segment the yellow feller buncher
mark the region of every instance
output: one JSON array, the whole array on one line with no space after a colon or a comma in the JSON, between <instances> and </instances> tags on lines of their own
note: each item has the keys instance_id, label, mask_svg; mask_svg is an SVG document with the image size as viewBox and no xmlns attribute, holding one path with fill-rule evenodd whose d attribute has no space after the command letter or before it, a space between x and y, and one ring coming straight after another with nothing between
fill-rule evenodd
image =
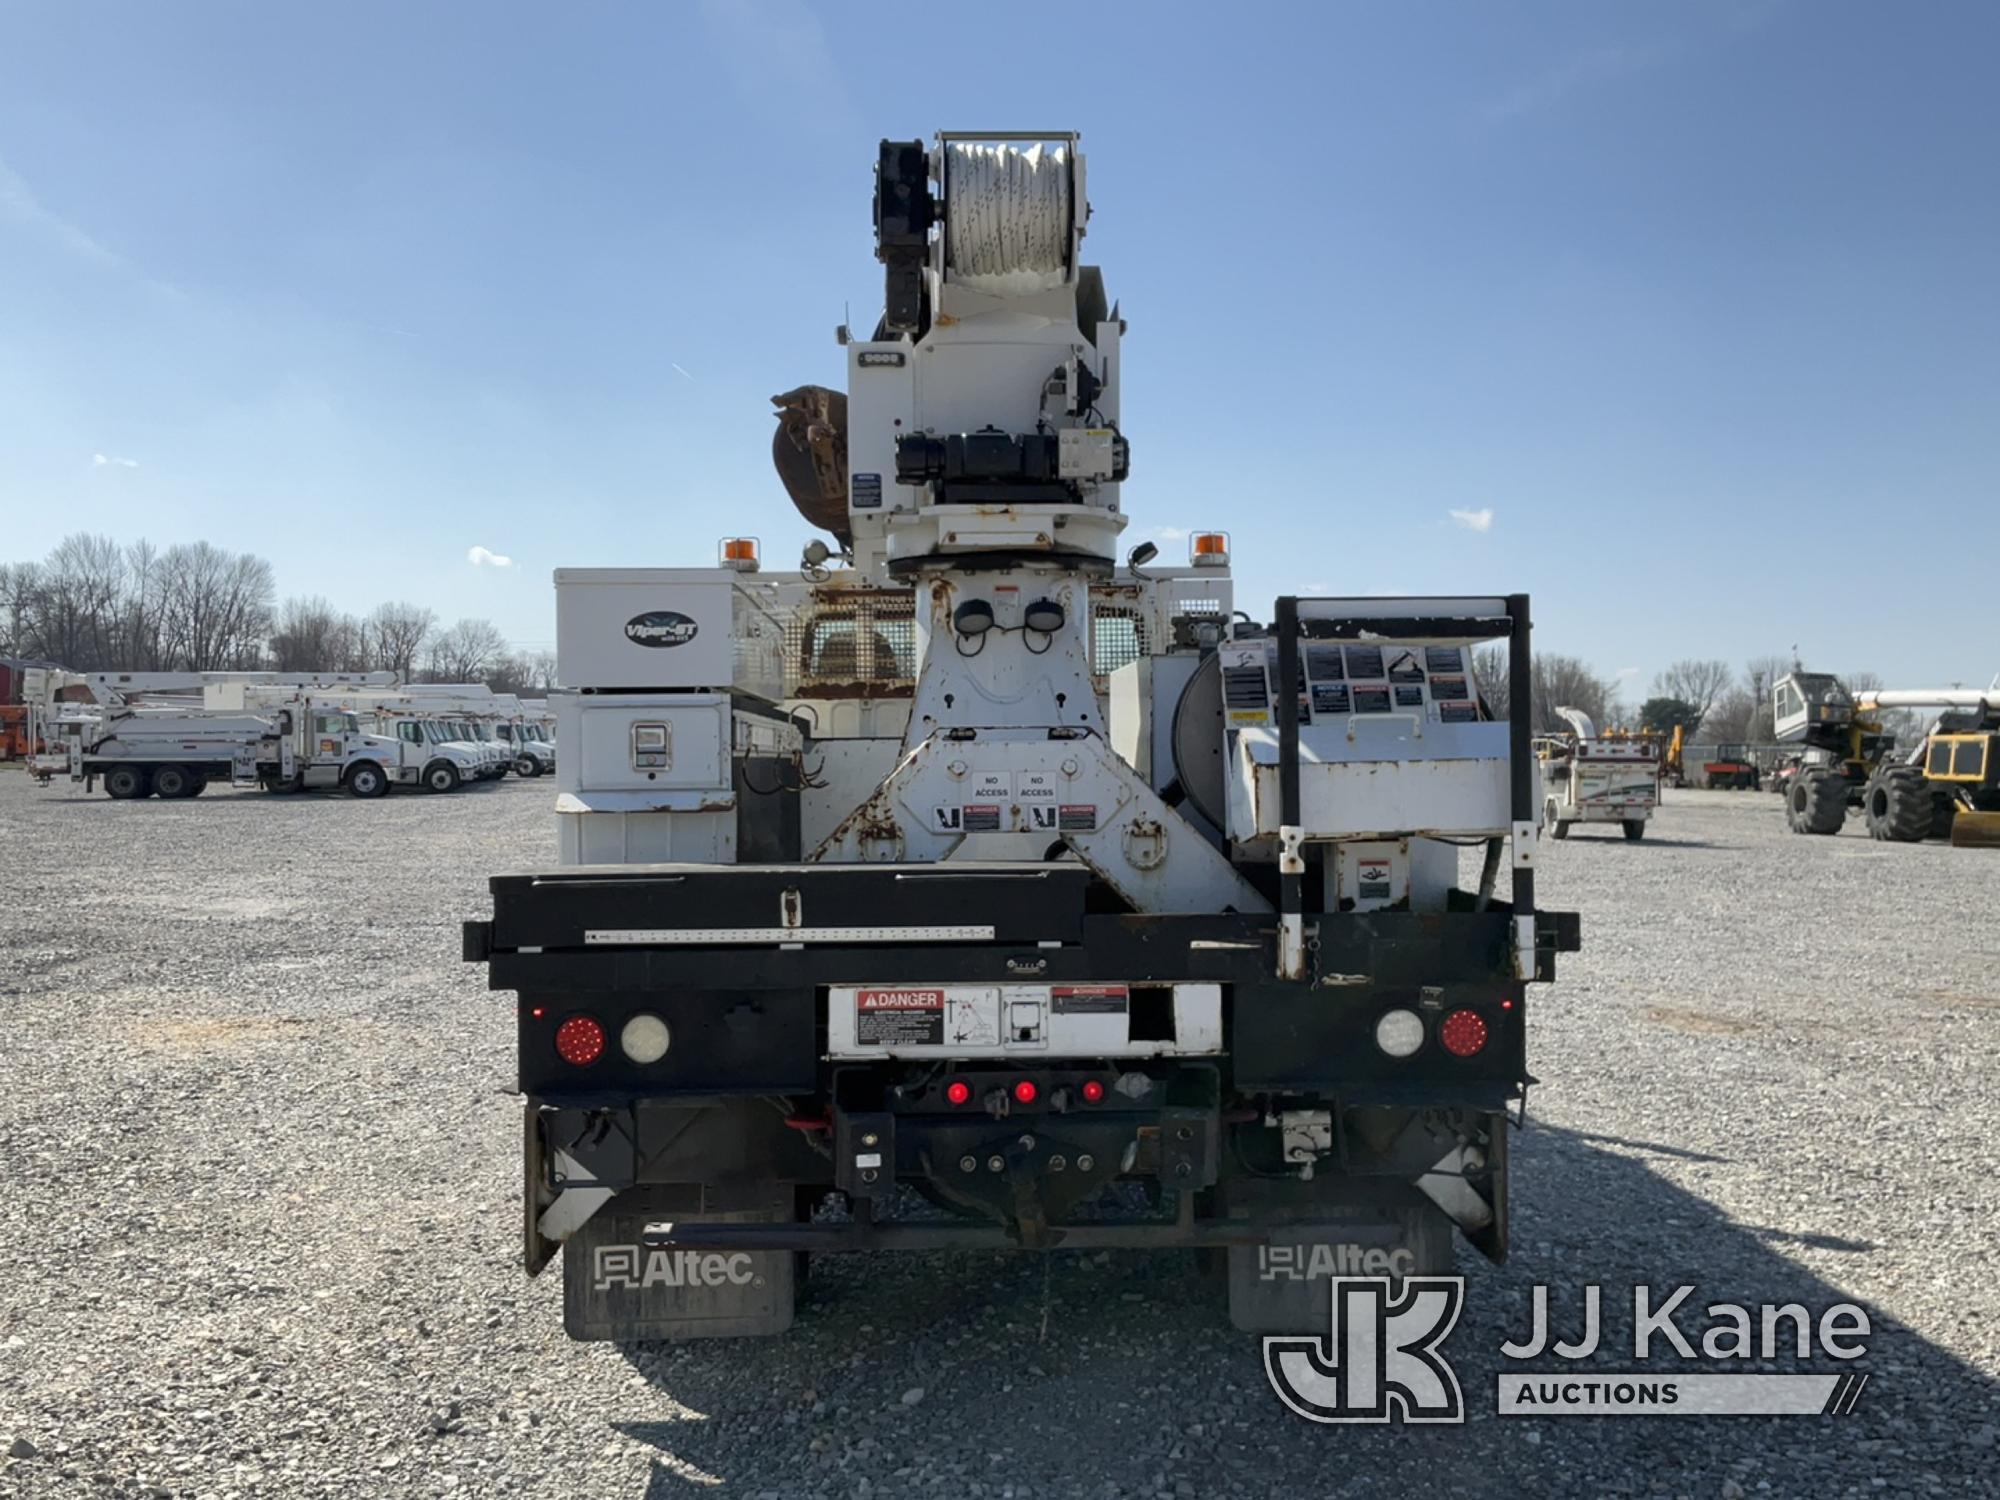
<instances>
[{"instance_id":1,"label":"yellow feller buncher","mask_svg":"<svg viewBox=\"0 0 2000 1500\"><path fill-rule=\"evenodd\" d=\"M1803 768L1786 791L1787 824L1795 833L1828 835L1840 832L1850 806L1861 809L1871 838L1912 843L1933 837L1948 838L1957 847L2000 847L2000 682L1986 690L1942 689L1873 691L1856 697L1834 675L1793 671L1773 685L1775 738L1821 752L1828 762ZM1913 750L1900 755L1876 715L1887 709L1932 709L1938 716Z\"/></svg>"}]
</instances>

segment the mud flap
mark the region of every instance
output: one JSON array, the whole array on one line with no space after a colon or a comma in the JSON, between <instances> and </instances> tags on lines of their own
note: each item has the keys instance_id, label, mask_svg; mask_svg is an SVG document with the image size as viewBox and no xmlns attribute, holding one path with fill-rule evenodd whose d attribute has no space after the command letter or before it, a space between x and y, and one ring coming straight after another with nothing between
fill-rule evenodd
<instances>
[{"instance_id":1,"label":"mud flap","mask_svg":"<svg viewBox=\"0 0 2000 1500\"><path fill-rule=\"evenodd\" d=\"M1368 1193L1372 1201L1354 1201L1355 1184L1326 1181L1288 1184L1251 1181L1228 1184L1229 1215L1295 1221L1316 1226L1308 1229L1273 1228L1266 1244L1232 1247L1228 1253L1229 1306L1232 1325L1245 1332L1294 1334L1328 1328L1332 1282L1337 1278L1449 1274L1453 1264L1452 1223L1440 1209L1415 1194Z\"/></svg>"},{"instance_id":2,"label":"mud flap","mask_svg":"<svg viewBox=\"0 0 2000 1500\"><path fill-rule=\"evenodd\" d=\"M563 1246L564 1328L570 1339L630 1341L777 1335L792 1324L795 1299L794 1256L789 1252L722 1251L675 1248L649 1249L642 1240L648 1222L789 1222L793 1216L793 1189L783 1185L758 1189L640 1188L621 1193L576 1231Z\"/></svg>"}]
</instances>

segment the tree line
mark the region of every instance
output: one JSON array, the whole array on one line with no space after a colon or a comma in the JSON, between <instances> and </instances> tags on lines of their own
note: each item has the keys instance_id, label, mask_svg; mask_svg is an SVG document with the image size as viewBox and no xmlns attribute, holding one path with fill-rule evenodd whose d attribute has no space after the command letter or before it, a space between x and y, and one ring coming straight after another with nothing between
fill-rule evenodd
<instances>
[{"instance_id":1,"label":"tree line","mask_svg":"<svg viewBox=\"0 0 2000 1500\"><path fill-rule=\"evenodd\" d=\"M1793 670L1791 658L1776 654L1750 657L1739 670L1722 658L1678 660L1653 677L1648 695L1634 709L1625 706L1620 680L1600 674L1576 656L1537 652L1531 662L1531 720L1535 734L1560 734L1571 728L1556 710L1567 706L1588 714L1600 730L1613 727L1650 730L1664 735L1681 726L1687 739L1694 742L1770 744L1774 737L1771 691L1778 680ZM1511 700L1506 647L1496 646L1474 652L1473 668L1482 693L1497 717L1507 718ZM1883 687L1879 673L1858 671L1835 674L1856 695ZM1881 716L1892 733L1909 728L1900 721L1915 717L1901 711Z\"/></svg>"},{"instance_id":2,"label":"tree line","mask_svg":"<svg viewBox=\"0 0 2000 1500\"><path fill-rule=\"evenodd\" d=\"M541 693L556 685L553 652L515 653L503 633L488 620L465 618L446 627L428 607L390 600L359 616L339 610L321 596L279 598L270 562L248 553L234 553L204 541L157 548L144 540L123 544L104 536L80 533L66 537L43 561L0 565L0 655L50 661L72 671L192 671L243 670L394 671L405 681L486 682L499 692Z\"/></svg>"}]
</instances>

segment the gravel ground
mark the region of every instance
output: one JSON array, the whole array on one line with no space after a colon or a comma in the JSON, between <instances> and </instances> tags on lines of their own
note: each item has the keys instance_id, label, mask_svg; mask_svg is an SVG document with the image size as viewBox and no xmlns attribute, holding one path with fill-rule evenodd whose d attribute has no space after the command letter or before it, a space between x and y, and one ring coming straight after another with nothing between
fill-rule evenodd
<instances>
[{"instance_id":1,"label":"gravel ground","mask_svg":"<svg viewBox=\"0 0 2000 1500\"><path fill-rule=\"evenodd\" d=\"M795 1331L782 1340L624 1349L563 1339L558 1276L522 1277L509 1001L457 960L459 920L484 911L484 875L553 858L549 782L373 802L221 792L179 805L83 799L0 773L0 835L10 892L0 906L0 1165L0 1494L15 1496L853 1495L1086 1496L1999 1493L2000 1203L1990 1131L2000 1024L2000 853L1789 837L1772 796L1674 793L1644 844L1584 832L1545 853L1543 904L1584 913L1586 947L1531 1004L1537 1090L1513 1162L1515 1258L1502 1270L1465 1255L1470 1307L1449 1344L1472 1416L1465 1428L1318 1428L1283 1413L1262 1378L1256 1340L1230 1330L1220 1297L1185 1255L828 1257L816 1262ZM1525 1330L1528 1287L1552 1283L1564 1322L1587 1281L1621 1304L1639 1282L1699 1284L1703 1301L1863 1301L1876 1319L1861 1408L1845 1419L1498 1419L1490 1413L1498 1343Z\"/></svg>"}]
</instances>

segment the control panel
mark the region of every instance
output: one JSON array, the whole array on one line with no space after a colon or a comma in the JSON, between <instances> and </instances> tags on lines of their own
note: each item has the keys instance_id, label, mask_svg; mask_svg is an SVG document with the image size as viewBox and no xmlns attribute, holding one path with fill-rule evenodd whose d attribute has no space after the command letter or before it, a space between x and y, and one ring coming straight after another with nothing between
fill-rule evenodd
<instances>
[{"instance_id":1,"label":"control panel","mask_svg":"<svg viewBox=\"0 0 2000 1500\"><path fill-rule=\"evenodd\" d=\"M1296 695L1299 724L1342 722L1357 716L1394 715L1437 723L1475 723L1483 719L1466 649L1461 643L1404 643L1302 642ZM1239 728L1273 724L1278 645L1271 639L1225 645L1220 651L1224 706L1228 727Z\"/></svg>"}]
</instances>

